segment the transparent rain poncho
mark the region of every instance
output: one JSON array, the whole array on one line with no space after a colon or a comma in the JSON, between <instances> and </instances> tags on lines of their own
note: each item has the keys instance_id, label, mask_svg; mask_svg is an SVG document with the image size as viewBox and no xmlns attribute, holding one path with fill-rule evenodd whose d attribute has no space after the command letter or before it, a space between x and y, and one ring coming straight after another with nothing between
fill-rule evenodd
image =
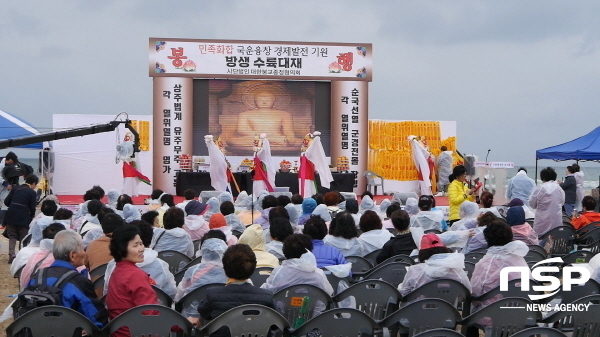
<instances>
[{"instance_id":1,"label":"transparent rain poncho","mask_svg":"<svg viewBox=\"0 0 600 337\"><path fill-rule=\"evenodd\" d=\"M529 204L529 199L536 184L534 180L528 177L526 171L520 170L509 182L507 187L506 194L508 200L511 200L517 198L523 201L524 203Z\"/></svg>"},{"instance_id":2,"label":"transparent rain poncho","mask_svg":"<svg viewBox=\"0 0 600 337\"><path fill-rule=\"evenodd\" d=\"M479 207L476 203L469 201L465 201L460 204L459 213L460 219L453 224L450 229L451 231L468 229L477 226L476 221L477 223L477 218L479 214ZM472 223L475 222L475 224Z\"/></svg>"},{"instance_id":3,"label":"transparent rain poncho","mask_svg":"<svg viewBox=\"0 0 600 337\"><path fill-rule=\"evenodd\" d=\"M106 206L112 208L112 209L116 209L117 202L120 195L120 194L117 190L113 189L111 189L107 194L107 202Z\"/></svg>"},{"instance_id":4,"label":"transparent rain poncho","mask_svg":"<svg viewBox=\"0 0 600 337\"><path fill-rule=\"evenodd\" d=\"M411 197L406 200L406 205L405 203L404 209L409 215L410 216L416 215L420 211L418 207L418 202L416 198L413 198Z\"/></svg>"},{"instance_id":5,"label":"transparent rain poncho","mask_svg":"<svg viewBox=\"0 0 600 337\"><path fill-rule=\"evenodd\" d=\"M424 231L431 230L437 230L442 231L442 227L443 213L440 211L421 211L410 218L410 227L421 227Z\"/></svg>"},{"instance_id":6,"label":"transparent rain poncho","mask_svg":"<svg viewBox=\"0 0 600 337\"><path fill-rule=\"evenodd\" d=\"M293 227L297 226L300 215L299 214L296 207L292 204L291 203L287 205L286 204L285 208L287 211L290 218L290 222L292 226Z\"/></svg>"},{"instance_id":7,"label":"transparent rain poncho","mask_svg":"<svg viewBox=\"0 0 600 337\"><path fill-rule=\"evenodd\" d=\"M53 220L53 216L45 216L43 215L32 223L30 226L29 233L32 235L30 245L38 246L43 238L43 230L49 225L57 221ZM68 229L68 227L65 228Z\"/></svg>"},{"instance_id":8,"label":"transparent rain poncho","mask_svg":"<svg viewBox=\"0 0 600 337\"><path fill-rule=\"evenodd\" d=\"M333 289L322 270L318 268L315 256L309 250L299 258L284 260L280 266L275 268L261 288L270 290L274 293L289 286L303 284L307 284L315 286L323 290L328 294L333 295Z\"/></svg>"},{"instance_id":9,"label":"transparent rain poncho","mask_svg":"<svg viewBox=\"0 0 600 337\"><path fill-rule=\"evenodd\" d=\"M94 228L87 231L82 240L83 242L84 249L87 249L87 246L93 241L105 235L101 227L99 228Z\"/></svg>"},{"instance_id":10,"label":"transparent rain poncho","mask_svg":"<svg viewBox=\"0 0 600 337\"><path fill-rule=\"evenodd\" d=\"M391 201L389 199L385 199L380 203L379 207L379 211L378 212L380 215L381 216L385 217L387 208L391 205Z\"/></svg>"},{"instance_id":11,"label":"transparent rain poncho","mask_svg":"<svg viewBox=\"0 0 600 337\"><path fill-rule=\"evenodd\" d=\"M191 258L194 258L194 249L191 237L183 228L175 228L167 230L160 228L155 229L150 247L159 252L169 250L177 251Z\"/></svg>"},{"instance_id":12,"label":"transparent rain poncho","mask_svg":"<svg viewBox=\"0 0 600 337\"><path fill-rule=\"evenodd\" d=\"M221 283L225 284L228 280L223 268L222 257L227 249L227 245L222 239L208 239L202 245L200 249L202 252L202 262L189 268L185 273L184 277L177 287L177 291L174 300L178 301L186 295L196 289L204 285L214 283ZM193 317L200 318L197 308L200 300L192 302L190 306L183 308L182 314L186 317Z\"/></svg>"},{"instance_id":13,"label":"transparent rain poncho","mask_svg":"<svg viewBox=\"0 0 600 337\"><path fill-rule=\"evenodd\" d=\"M298 226L303 226L306 221L310 218L310 216L317 206L317 205L316 201L312 198L305 198L302 203L302 213L298 221Z\"/></svg>"},{"instance_id":14,"label":"transparent rain poncho","mask_svg":"<svg viewBox=\"0 0 600 337\"><path fill-rule=\"evenodd\" d=\"M392 203L396 202L397 203L401 206L403 205L401 198L401 197L400 193L394 193L394 195L392 197Z\"/></svg>"},{"instance_id":15,"label":"transparent rain poncho","mask_svg":"<svg viewBox=\"0 0 600 337\"><path fill-rule=\"evenodd\" d=\"M169 267L168 263L158 258L158 252L149 248L145 248L144 253L144 261L140 263L136 263L136 265L145 272L156 282L156 286L167 294L172 298L176 295L176 283L173 274L169 271ZM106 294L108 289L110 277L116 265L114 260L112 260L108 263L105 275L105 280L103 294Z\"/></svg>"},{"instance_id":16,"label":"transparent rain poncho","mask_svg":"<svg viewBox=\"0 0 600 337\"><path fill-rule=\"evenodd\" d=\"M208 222L209 221L211 216L216 213L220 213L220 204L219 200L215 197L210 197L207 202L208 208L203 215L204 219Z\"/></svg>"},{"instance_id":17,"label":"transparent rain poncho","mask_svg":"<svg viewBox=\"0 0 600 337\"><path fill-rule=\"evenodd\" d=\"M225 216L225 219L228 227L230 227L232 231L237 231L241 233L245 230L246 227L244 226L239 218L236 214L232 213Z\"/></svg>"},{"instance_id":18,"label":"transparent rain poncho","mask_svg":"<svg viewBox=\"0 0 600 337\"><path fill-rule=\"evenodd\" d=\"M226 201L229 201L233 203L234 201L232 194L229 192L222 192L218 197L219 202L220 204Z\"/></svg>"},{"instance_id":19,"label":"transparent rain poncho","mask_svg":"<svg viewBox=\"0 0 600 337\"><path fill-rule=\"evenodd\" d=\"M331 235L326 235L323 240L325 244L339 249L345 257L350 256L364 256L363 250L361 244L357 238L346 239L342 237L338 237Z\"/></svg>"},{"instance_id":20,"label":"transparent rain poncho","mask_svg":"<svg viewBox=\"0 0 600 337\"><path fill-rule=\"evenodd\" d=\"M562 206L565 201L565 193L555 181L549 181L537 186L533 191L529 200L531 208L535 209L535 218L533 227L540 236L554 228L562 225Z\"/></svg>"},{"instance_id":21,"label":"transparent rain poncho","mask_svg":"<svg viewBox=\"0 0 600 337\"><path fill-rule=\"evenodd\" d=\"M364 213L365 211L370 210L377 211L375 203L368 195L367 195L362 198L360 203L359 210L360 213Z\"/></svg>"},{"instance_id":22,"label":"transparent rain poncho","mask_svg":"<svg viewBox=\"0 0 600 337\"><path fill-rule=\"evenodd\" d=\"M378 229L362 233L357 240L361 243L362 247L363 254L366 255L374 251L382 248L384 244L390 240L394 236L386 229Z\"/></svg>"},{"instance_id":23,"label":"transparent rain poncho","mask_svg":"<svg viewBox=\"0 0 600 337\"><path fill-rule=\"evenodd\" d=\"M141 215L138 209L133 205L129 204L125 204L123 208L123 218L126 223L130 223L134 221L141 220Z\"/></svg>"},{"instance_id":24,"label":"transparent rain poncho","mask_svg":"<svg viewBox=\"0 0 600 337\"><path fill-rule=\"evenodd\" d=\"M249 196L247 192L245 191L241 191L234 202L234 206L237 212L238 211L249 209L247 206L247 200Z\"/></svg>"},{"instance_id":25,"label":"transparent rain poncho","mask_svg":"<svg viewBox=\"0 0 600 337\"><path fill-rule=\"evenodd\" d=\"M263 200L266 195L268 195L268 192L264 190L258 194L257 199L255 205L255 209L259 211L261 211L263 210L262 205Z\"/></svg>"},{"instance_id":26,"label":"transparent rain poncho","mask_svg":"<svg viewBox=\"0 0 600 337\"><path fill-rule=\"evenodd\" d=\"M210 230L207 221L205 221L202 215L187 215L184 220L185 222L182 228L190 235L192 241L199 240Z\"/></svg>"},{"instance_id":27,"label":"transparent rain poncho","mask_svg":"<svg viewBox=\"0 0 600 337\"><path fill-rule=\"evenodd\" d=\"M426 261L409 267L406 275L403 281L398 287L399 292L404 296L423 285L437 279L450 279L458 281L471 291L471 284L464 270L464 254L458 253L441 253L433 255Z\"/></svg>"},{"instance_id":28,"label":"transparent rain poncho","mask_svg":"<svg viewBox=\"0 0 600 337\"><path fill-rule=\"evenodd\" d=\"M321 219L327 223L331 221L331 216L328 209L324 204L320 204L313 210L312 215L315 215L321 217Z\"/></svg>"},{"instance_id":29,"label":"transparent rain poncho","mask_svg":"<svg viewBox=\"0 0 600 337\"><path fill-rule=\"evenodd\" d=\"M524 243L520 241L513 241L503 246L495 246L489 247L486 254L476 265L471 278L472 294L475 298L499 286L500 277L500 273L503 268L511 266L523 266L528 268L527 263L523 257L529 252L528 246ZM474 308L480 308L488 305L502 298L502 295L500 295L480 303L473 303ZM508 279L511 280L520 277L520 273L509 273Z\"/></svg>"}]
</instances>

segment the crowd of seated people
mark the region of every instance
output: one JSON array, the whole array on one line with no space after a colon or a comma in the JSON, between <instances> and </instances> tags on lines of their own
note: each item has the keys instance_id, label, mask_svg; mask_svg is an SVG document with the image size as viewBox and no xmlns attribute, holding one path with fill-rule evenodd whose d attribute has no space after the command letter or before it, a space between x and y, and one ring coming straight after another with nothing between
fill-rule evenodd
<instances>
[{"instance_id":1,"label":"crowd of seated people","mask_svg":"<svg viewBox=\"0 0 600 337\"><path fill-rule=\"evenodd\" d=\"M196 325L201 325L230 309L243 304L261 304L276 309L272 295L292 285L310 284L333 296L335 292L324 271L327 267L346 265L348 257L366 255L377 250L376 264L402 253L415 259L397 289L404 296L435 279L452 279L461 283L476 297L498 287L502 268L512 266L527 266L524 256L530 251L528 245L538 245L540 232L554 226L555 220L536 219L533 226L526 222L526 209L515 200L502 215L490 203L494 195L483 194L485 201L481 206L467 200L458 206L460 217L446 233L440 211L435 209L435 198L427 196L407 200L403 207L396 197L379 205L366 193L360 202L354 199L344 200L337 191L306 198L298 196L277 198L264 192L257 197L244 193L236 200L226 192L203 203L189 193L182 204L174 205L173 196L160 191L153 191L154 200L146 210L133 206L130 197L110 191L103 205L98 187L85 193L85 201L74 213L49 200L42 203L41 214L30 223L31 242L19 252L11 268L21 269L21 290L36 284L35 278L41 270L47 269L50 282L55 281L57 273L75 269L81 277L74 278L63 293L63 305L79 311L99 327L132 307L158 302L153 286L161 290L177 302L197 288L214 283L225 284L183 309L182 314ZM181 271L183 276L177 284L167 262L160 259L157 253L169 250L177 251L191 258L202 257L201 262ZM548 184L556 184L551 168L544 172L545 185L530 200L532 209L542 208L543 217L549 217L551 207L545 204L544 192L551 201L561 190ZM573 214L572 222L575 230L596 221L596 199L585 196L582 200L583 212ZM104 287L96 294L87 272L106 264ZM486 254L476 263L470 280L465 271L465 254L478 250ZM250 279L256 268L271 267L270 275L263 284L253 284ZM480 310L501 297L473 303L473 311ZM119 329L114 336L128 336L128 329ZM194 240L201 240L199 248L194 248ZM518 273L510 273L509 279L520 277ZM225 330L214 335L227 335ZM429 230L443 233L423 233ZM104 305L99 299L105 295Z\"/></svg>"}]
</instances>

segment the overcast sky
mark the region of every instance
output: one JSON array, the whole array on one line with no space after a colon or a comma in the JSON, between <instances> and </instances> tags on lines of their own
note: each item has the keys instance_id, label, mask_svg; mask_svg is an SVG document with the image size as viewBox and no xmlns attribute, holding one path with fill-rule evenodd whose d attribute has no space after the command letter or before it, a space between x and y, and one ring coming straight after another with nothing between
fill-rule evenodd
<instances>
[{"instance_id":1,"label":"overcast sky","mask_svg":"<svg viewBox=\"0 0 600 337\"><path fill-rule=\"evenodd\" d=\"M373 81L370 85L369 118L407 120L457 120L459 150L484 157L489 148L491 161L513 161L518 165L535 165L535 150L565 142L591 131L598 125L600 66L600 1L274 1L108 1L2 1L0 16L0 109L19 116L44 132L52 128L52 114L116 114L123 111L133 114L152 114L152 81L148 74L148 37L337 42L373 43Z\"/></svg>"}]
</instances>

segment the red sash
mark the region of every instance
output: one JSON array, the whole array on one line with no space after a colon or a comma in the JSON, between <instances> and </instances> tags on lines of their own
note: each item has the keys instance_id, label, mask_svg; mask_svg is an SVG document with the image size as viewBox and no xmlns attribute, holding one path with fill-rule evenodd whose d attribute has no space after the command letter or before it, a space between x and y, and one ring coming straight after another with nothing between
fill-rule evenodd
<instances>
[{"instance_id":1,"label":"red sash","mask_svg":"<svg viewBox=\"0 0 600 337\"><path fill-rule=\"evenodd\" d=\"M300 167L299 171L300 185L300 194L304 196L304 191L305 181L306 179L314 181L315 179L315 168L313 163L305 156L301 156L300 159Z\"/></svg>"},{"instance_id":2,"label":"red sash","mask_svg":"<svg viewBox=\"0 0 600 337\"><path fill-rule=\"evenodd\" d=\"M265 183L266 187L269 192L274 192L274 188L273 188L268 180L266 171L261 160L256 156L254 158L254 176L253 180L256 181L262 181Z\"/></svg>"}]
</instances>

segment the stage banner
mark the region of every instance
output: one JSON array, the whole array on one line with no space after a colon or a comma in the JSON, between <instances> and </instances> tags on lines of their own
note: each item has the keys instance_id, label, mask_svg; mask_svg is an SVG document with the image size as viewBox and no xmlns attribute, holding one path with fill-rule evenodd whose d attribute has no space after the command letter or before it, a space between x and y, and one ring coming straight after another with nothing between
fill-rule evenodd
<instances>
[{"instance_id":1,"label":"stage banner","mask_svg":"<svg viewBox=\"0 0 600 337\"><path fill-rule=\"evenodd\" d=\"M184 77L162 77L154 78L153 99L153 146L154 154L153 177L153 188L175 195L176 174L180 171L179 158L181 154L192 155L193 121L193 79Z\"/></svg>"},{"instance_id":2,"label":"stage banner","mask_svg":"<svg viewBox=\"0 0 600 337\"><path fill-rule=\"evenodd\" d=\"M334 81L331 84L331 119L331 162L334 167L341 160L348 160L349 169L355 176L354 192L360 194L365 190L366 184L366 180L363 174L367 168L368 148L368 82Z\"/></svg>"},{"instance_id":3,"label":"stage banner","mask_svg":"<svg viewBox=\"0 0 600 337\"><path fill-rule=\"evenodd\" d=\"M172 76L202 78L224 78L300 80L363 81L370 82L372 78L372 45L367 43L322 43L224 40L206 40L149 38L149 76L154 77L168 77Z\"/></svg>"}]
</instances>

